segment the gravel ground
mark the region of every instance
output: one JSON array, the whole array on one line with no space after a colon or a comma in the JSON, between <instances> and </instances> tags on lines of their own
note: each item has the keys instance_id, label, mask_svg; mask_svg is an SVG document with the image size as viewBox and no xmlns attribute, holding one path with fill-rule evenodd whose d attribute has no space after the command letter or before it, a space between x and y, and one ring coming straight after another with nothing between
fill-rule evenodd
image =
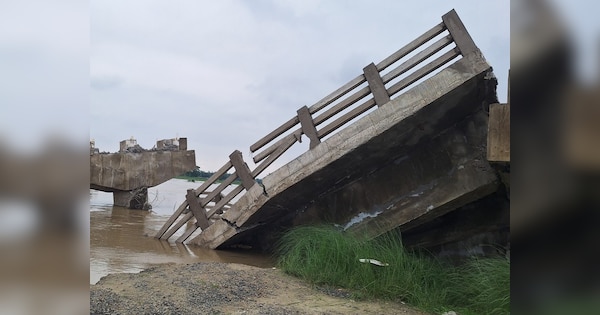
<instances>
[{"instance_id":1,"label":"gravel ground","mask_svg":"<svg viewBox=\"0 0 600 315\"><path fill-rule=\"evenodd\" d=\"M400 303L394 303L383 301L369 302L352 300L349 292L339 289L314 287L275 269L265 269L237 264L213 263L193 263L195 264L165 265L150 268L136 274L112 274L102 278L97 284L90 286L90 314L112 314L148 314L287 314L398 314L421 315L425 314Z\"/></svg>"}]
</instances>

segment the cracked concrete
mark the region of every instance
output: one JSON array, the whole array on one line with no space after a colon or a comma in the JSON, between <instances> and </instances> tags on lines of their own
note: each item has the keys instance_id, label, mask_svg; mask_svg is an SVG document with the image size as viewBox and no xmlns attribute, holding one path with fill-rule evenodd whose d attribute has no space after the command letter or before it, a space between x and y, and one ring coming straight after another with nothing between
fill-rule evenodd
<instances>
[{"instance_id":1,"label":"cracked concrete","mask_svg":"<svg viewBox=\"0 0 600 315\"><path fill-rule=\"evenodd\" d=\"M129 207L135 197L131 197L129 193L144 188L153 187L195 168L196 166L195 151L191 150L184 151L147 151L136 153L123 153L95 154L90 155L90 188L107 192L113 192L114 204L118 206ZM141 203L143 205L147 198L147 192L146 197Z\"/></svg>"},{"instance_id":2,"label":"cracked concrete","mask_svg":"<svg viewBox=\"0 0 600 315\"><path fill-rule=\"evenodd\" d=\"M487 127L487 114L481 110L481 104L497 101L494 80L490 79L491 68L482 56L474 55L459 60L447 68L345 128L264 178L261 185L255 185L241 197L223 217L223 223L216 222L190 242L211 248L224 247L242 243L261 248L272 246L274 235L291 226L319 222L343 224L359 213L374 213L378 207L385 210L375 218L367 218L349 230L374 236L397 227L407 228L424 220L431 220L494 191L497 186L497 177L482 155L480 148L485 146ZM411 197L416 191L420 194L418 198ZM463 166L458 173L457 165ZM434 181L437 185L427 186ZM426 210L431 205L435 208Z\"/></svg>"}]
</instances>

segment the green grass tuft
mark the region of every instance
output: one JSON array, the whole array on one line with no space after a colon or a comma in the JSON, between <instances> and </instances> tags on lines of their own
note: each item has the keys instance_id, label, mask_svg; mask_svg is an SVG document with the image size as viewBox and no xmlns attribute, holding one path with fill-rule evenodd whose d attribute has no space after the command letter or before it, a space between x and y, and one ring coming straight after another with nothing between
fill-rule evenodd
<instances>
[{"instance_id":1,"label":"green grass tuft","mask_svg":"<svg viewBox=\"0 0 600 315\"><path fill-rule=\"evenodd\" d=\"M327 226L297 227L284 234L277 245L278 266L285 272L319 285L328 285L341 287L352 290L356 297L399 300L428 311L460 310L460 314L509 314L509 264L507 260L497 259L475 260L464 266L456 268L445 264L426 256L407 252L402 245L400 235L389 234L370 240L351 235ZM390 265L384 267L358 262L361 258L378 260Z\"/></svg>"},{"instance_id":2,"label":"green grass tuft","mask_svg":"<svg viewBox=\"0 0 600 315\"><path fill-rule=\"evenodd\" d=\"M510 313L510 262L508 259L496 258L474 258L460 267L456 268L453 278L455 283L460 284L450 291L449 299L452 304L462 306L476 314L506 314Z\"/></svg>"}]
</instances>

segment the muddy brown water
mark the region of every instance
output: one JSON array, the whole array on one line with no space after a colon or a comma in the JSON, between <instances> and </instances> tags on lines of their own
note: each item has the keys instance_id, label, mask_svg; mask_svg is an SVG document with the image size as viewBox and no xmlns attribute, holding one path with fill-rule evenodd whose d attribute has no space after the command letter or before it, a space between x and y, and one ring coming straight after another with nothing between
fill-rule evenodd
<instances>
[{"instance_id":1,"label":"muddy brown water","mask_svg":"<svg viewBox=\"0 0 600 315\"><path fill-rule=\"evenodd\" d=\"M90 284L94 284L103 276L113 273L136 273L154 265L168 263L221 262L238 263L265 268L274 266L274 259L268 255L244 251L210 250L191 245L178 244L171 242L157 240L153 237L176 209L184 200L187 189L199 187L203 182L191 182L179 179L172 179L162 184L149 189L149 201L153 207L151 211L133 210L112 205L112 193L90 190ZM171 238L174 240L183 233L183 228Z\"/></svg>"}]
</instances>

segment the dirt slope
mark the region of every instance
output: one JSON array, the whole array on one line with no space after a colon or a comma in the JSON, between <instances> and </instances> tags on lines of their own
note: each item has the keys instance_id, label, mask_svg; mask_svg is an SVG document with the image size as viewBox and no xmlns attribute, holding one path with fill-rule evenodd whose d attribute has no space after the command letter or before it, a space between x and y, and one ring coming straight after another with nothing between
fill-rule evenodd
<instances>
[{"instance_id":1,"label":"dirt slope","mask_svg":"<svg viewBox=\"0 0 600 315\"><path fill-rule=\"evenodd\" d=\"M380 301L374 302L354 301L345 290L317 288L275 269L263 269L246 265L218 263L194 263L196 264L164 265L151 268L136 274L115 274L104 277L95 285L90 285L90 314L277 314L394 314L425 315L403 304Z\"/></svg>"}]
</instances>

